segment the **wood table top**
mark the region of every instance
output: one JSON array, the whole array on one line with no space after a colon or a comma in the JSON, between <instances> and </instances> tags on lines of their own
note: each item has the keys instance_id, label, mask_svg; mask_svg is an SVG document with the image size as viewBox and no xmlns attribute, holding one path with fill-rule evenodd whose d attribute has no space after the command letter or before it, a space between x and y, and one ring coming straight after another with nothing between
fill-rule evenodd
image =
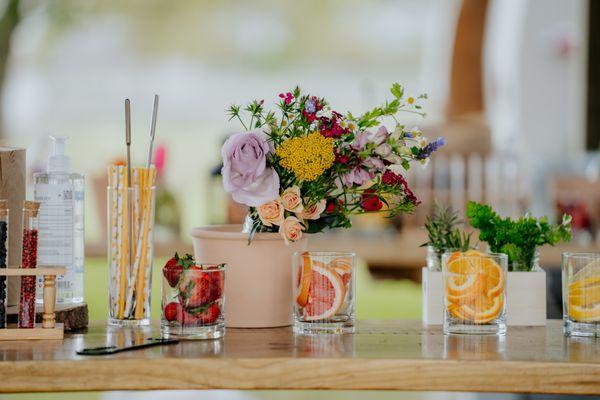
<instances>
[{"instance_id":1,"label":"wood table top","mask_svg":"<svg viewBox=\"0 0 600 400\"><path fill-rule=\"evenodd\" d=\"M92 323L85 333L66 334L64 341L24 341L0 342L0 392L15 392L150 389L380 389L396 390L600 394L600 339L565 338L562 333L562 321L551 319L546 327L510 327L506 337L487 336L443 335L439 326L425 327L418 321L358 321L356 335L295 336L289 328L259 329L229 329L222 340L192 341L105 356L77 356L74 351L86 347L140 343L146 338L159 336L158 323L143 329L105 327L104 323Z\"/></svg>"}]
</instances>

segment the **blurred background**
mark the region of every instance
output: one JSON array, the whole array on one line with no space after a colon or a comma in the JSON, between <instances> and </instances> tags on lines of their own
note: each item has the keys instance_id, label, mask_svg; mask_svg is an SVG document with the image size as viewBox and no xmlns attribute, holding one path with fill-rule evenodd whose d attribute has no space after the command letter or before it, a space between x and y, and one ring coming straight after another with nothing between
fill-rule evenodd
<instances>
[{"instance_id":1,"label":"blurred background","mask_svg":"<svg viewBox=\"0 0 600 400\"><path fill-rule=\"evenodd\" d=\"M86 174L86 295L92 320L106 318L105 193L107 164L125 158L123 100L132 99L134 160L144 163L154 93L160 94L155 158L160 172L157 212L157 265L174 251L191 251L189 229L199 225L240 222L245 211L229 201L220 185L220 144L241 126L226 120L227 105L265 98L267 103L297 84L310 93L328 98L337 110L357 113L385 100L392 82L401 82L411 94L428 93L425 119L407 114L404 124L421 126L429 137L445 136L449 143L427 168L414 167L408 177L422 203L416 215L390 220L370 216L357 219L351 231L326 233L313 249L355 250L363 262L357 295L358 318L420 318L420 269L425 263L423 222L435 198L463 213L467 199L486 201L506 215L518 215L528 211L554 219L564 211L573 215L574 239L571 244L542 250L541 263L548 273L549 317L560 317L558 274L561 250L596 251L600 248L600 3L586 0L320 0L291 1L129 0L78 1L0 0L0 144L26 148L30 190L32 173L43 170L51 147L48 135L68 136L74 171Z\"/></svg>"}]
</instances>

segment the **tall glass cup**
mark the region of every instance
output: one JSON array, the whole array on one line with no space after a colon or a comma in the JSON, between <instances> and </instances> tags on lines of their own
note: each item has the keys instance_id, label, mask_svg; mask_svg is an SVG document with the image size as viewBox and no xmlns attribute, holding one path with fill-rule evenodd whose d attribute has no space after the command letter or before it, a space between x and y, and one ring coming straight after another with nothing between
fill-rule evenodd
<instances>
[{"instance_id":1,"label":"tall glass cup","mask_svg":"<svg viewBox=\"0 0 600 400\"><path fill-rule=\"evenodd\" d=\"M109 324L121 326L141 326L150 324L150 300L153 254L153 240L155 197L155 187L137 183L137 178L130 188L124 179L112 176L111 173L122 173L121 166L113 166L109 171L109 183L116 183L107 187L108 248L109 262Z\"/></svg>"},{"instance_id":2,"label":"tall glass cup","mask_svg":"<svg viewBox=\"0 0 600 400\"><path fill-rule=\"evenodd\" d=\"M508 259L506 254L485 254L475 250L471 250L464 252L445 253L442 257L442 265L444 288L444 333L467 334L498 334L502 335L506 333L506 283Z\"/></svg>"},{"instance_id":3,"label":"tall glass cup","mask_svg":"<svg viewBox=\"0 0 600 400\"><path fill-rule=\"evenodd\" d=\"M302 334L323 333L354 333L355 295L355 254L340 252L296 252L293 256L293 285L294 301L293 306L294 332Z\"/></svg>"},{"instance_id":4,"label":"tall glass cup","mask_svg":"<svg viewBox=\"0 0 600 400\"><path fill-rule=\"evenodd\" d=\"M562 253L562 274L563 308L564 331L565 335L600 337L600 253Z\"/></svg>"}]
</instances>

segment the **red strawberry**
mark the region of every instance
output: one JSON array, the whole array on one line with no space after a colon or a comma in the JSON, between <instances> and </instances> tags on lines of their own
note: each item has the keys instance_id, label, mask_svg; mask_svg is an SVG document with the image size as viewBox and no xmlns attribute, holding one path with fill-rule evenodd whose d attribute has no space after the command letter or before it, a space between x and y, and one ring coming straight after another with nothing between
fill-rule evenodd
<instances>
[{"instance_id":1,"label":"red strawberry","mask_svg":"<svg viewBox=\"0 0 600 400\"><path fill-rule=\"evenodd\" d=\"M183 270L194 264L193 257L189 254L187 254L182 258L179 257L178 253L175 253L174 257L168 260L163 269L163 275L167 280L171 287L175 287L179 281Z\"/></svg>"},{"instance_id":2,"label":"red strawberry","mask_svg":"<svg viewBox=\"0 0 600 400\"><path fill-rule=\"evenodd\" d=\"M191 271L202 271L201 267L195 266L187 268L190 273L186 273L181 279L179 283L179 293L178 297L181 304L185 305L186 309L196 308L208 304L211 300L212 293L211 295L212 280L209 272L192 273Z\"/></svg>"},{"instance_id":3,"label":"red strawberry","mask_svg":"<svg viewBox=\"0 0 600 400\"><path fill-rule=\"evenodd\" d=\"M179 320L184 313L183 308L180 303L172 302L167 304L164 308L163 312L164 316L167 321L172 321Z\"/></svg>"},{"instance_id":4,"label":"red strawberry","mask_svg":"<svg viewBox=\"0 0 600 400\"><path fill-rule=\"evenodd\" d=\"M220 299L222 295L223 291L224 281L224 275L223 271L215 271L210 273L211 280L210 297L210 301L216 301Z\"/></svg>"},{"instance_id":5,"label":"red strawberry","mask_svg":"<svg viewBox=\"0 0 600 400\"><path fill-rule=\"evenodd\" d=\"M199 314L196 315L196 319L197 318L204 324L211 324L215 322L219 317L221 315L221 311L219 306L215 303L213 303L203 312Z\"/></svg>"}]
</instances>

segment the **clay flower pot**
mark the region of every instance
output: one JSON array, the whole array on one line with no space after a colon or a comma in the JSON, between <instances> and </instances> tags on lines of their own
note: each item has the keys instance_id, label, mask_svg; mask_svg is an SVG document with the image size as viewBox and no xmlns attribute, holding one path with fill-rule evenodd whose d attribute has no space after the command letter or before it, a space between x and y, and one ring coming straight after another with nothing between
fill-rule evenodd
<instances>
[{"instance_id":1,"label":"clay flower pot","mask_svg":"<svg viewBox=\"0 0 600 400\"><path fill-rule=\"evenodd\" d=\"M254 328L287 326L292 324L292 254L297 251L306 251L308 239L304 238L287 246L278 233L259 233L254 236L252 243L248 246L248 233L242 233L242 225L216 225L191 229L196 261L203 263L228 263L225 282L225 321L227 327L238 328Z\"/></svg>"}]
</instances>

